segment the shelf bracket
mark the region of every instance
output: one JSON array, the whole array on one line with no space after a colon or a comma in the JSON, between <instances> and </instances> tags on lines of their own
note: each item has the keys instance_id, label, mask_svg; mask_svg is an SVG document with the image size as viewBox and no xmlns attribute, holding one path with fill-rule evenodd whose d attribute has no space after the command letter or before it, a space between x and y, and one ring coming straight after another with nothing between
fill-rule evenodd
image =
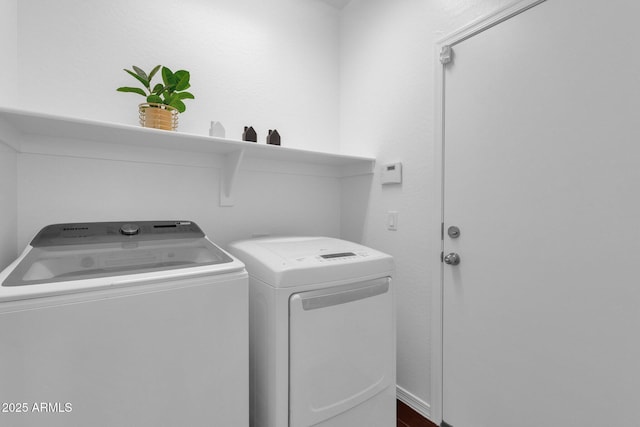
<instances>
[{"instance_id":1,"label":"shelf bracket","mask_svg":"<svg viewBox=\"0 0 640 427\"><path fill-rule=\"evenodd\" d=\"M244 149L240 149L229 153L224 156L223 165L221 169L220 184L220 206L234 206L233 193L233 189L234 185L244 153Z\"/></svg>"}]
</instances>

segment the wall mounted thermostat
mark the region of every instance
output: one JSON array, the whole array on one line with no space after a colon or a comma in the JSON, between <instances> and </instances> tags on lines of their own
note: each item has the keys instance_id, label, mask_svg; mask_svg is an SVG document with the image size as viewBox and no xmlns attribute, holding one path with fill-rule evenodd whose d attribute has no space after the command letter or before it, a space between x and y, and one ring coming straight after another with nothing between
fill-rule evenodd
<instances>
[{"instance_id":1,"label":"wall mounted thermostat","mask_svg":"<svg viewBox=\"0 0 640 427\"><path fill-rule=\"evenodd\" d=\"M396 163L386 164L382 166L381 177L381 182L383 185L388 184L398 184L402 183L402 163L398 162Z\"/></svg>"}]
</instances>

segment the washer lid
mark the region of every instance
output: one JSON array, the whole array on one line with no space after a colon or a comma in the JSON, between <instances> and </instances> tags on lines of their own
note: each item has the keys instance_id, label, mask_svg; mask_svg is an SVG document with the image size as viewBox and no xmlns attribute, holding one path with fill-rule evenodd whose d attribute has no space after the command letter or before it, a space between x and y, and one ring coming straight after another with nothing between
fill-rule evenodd
<instances>
[{"instance_id":1,"label":"washer lid","mask_svg":"<svg viewBox=\"0 0 640 427\"><path fill-rule=\"evenodd\" d=\"M168 222L140 222L135 224L139 227L138 233L126 235L136 228L130 223L106 223L60 224L44 227L32 242L32 247L1 284L6 287L42 284L133 274L228 263L234 262L232 258L206 238L197 225L192 222L166 221ZM121 232L122 227L126 233Z\"/></svg>"}]
</instances>

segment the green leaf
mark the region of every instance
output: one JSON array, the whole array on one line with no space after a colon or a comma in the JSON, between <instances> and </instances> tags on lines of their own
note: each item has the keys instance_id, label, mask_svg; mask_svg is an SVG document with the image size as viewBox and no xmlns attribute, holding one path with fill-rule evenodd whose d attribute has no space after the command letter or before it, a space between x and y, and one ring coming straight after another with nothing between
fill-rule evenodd
<instances>
[{"instance_id":1,"label":"green leaf","mask_svg":"<svg viewBox=\"0 0 640 427\"><path fill-rule=\"evenodd\" d=\"M194 95L189 92L182 92L177 94L179 100L180 99L195 99Z\"/></svg>"},{"instance_id":2,"label":"green leaf","mask_svg":"<svg viewBox=\"0 0 640 427\"><path fill-rule=\"evenodd\" d=\"M124 69L125 73L126 72L135 78L143 84L143 86L149 89L149 81L137 75L137 74L130 70Z\"/></svg>"},{"instance_id":3,"label":"green leaf","mask_svg":"<svg viewBox=\"0 0 640 427\"><path fill-rule=\"evenodd\" d=\"M180 70L175 73L175 74L177 81L176 86L176 90L178 91L182 91L188 89L190 86L189 82L190 78L190 74L188 71L184 70Z\"/></svg>"},{"instance_id":4,"label":"green leaf","mask_svg":"<svg viewBox=\"0 0 640 427\"><path fill-rule=\"evenodd\" d=\"M161 65L157 65L157 66L153 68L151 72L149 74L149 82L151 82L151 81L155 75L161 67Z\"/></svg>"},{"instance_id":5,"label":"green leaf","mask_svg":"<svg viewBox=\"0 0 640 427\"><path fill-rule=\"evenodd\" d=\"M157 103L162 104L163 102L159 95L149 95L147 98L147 102L152 103Z\"/></svg>"},{"instance_id":6,"label":"green leaf","mask_svg":"<svg viewBox=\"0 0 640 427\"><path fill-rule=\"evenodd\" d=\"M174 107L181 113L182 113L186 110L186 106L185 105L181 100L177 99L175 99L172 103L168 104L173 107Z\"/></svg>"},{"instance_id":7,"label":"green leaf","mask_svg":"<svg viewBox=\"0 0 640 427\"><path fill-rule=\"evenodd\" d=\"M172 95L172 92L168 91L165 90L161 95L164 101L163 102L168 105L169 105L170 100Z\"/></svg>"},{"instance_id":8,"label":"green leaf","mask_svg":"<svg viewBox=\"0 0 640 427\"><path fill-rule=\"evenodd\" d=\"M134 65L132 67L136 74L145 80L148 81L150 80L146 73L140 68Z\"/></svg>"},{"instance_id":9,"label":"green leaf","mask_svg":"<svg viewBox=\"0 0 640 427\"><path fill-rule=\"evenodd\" d=\"M155 85L152 91L153 94L157 94L158 95L163 92L164 88L165 87L161 84L159 83Z\"/></svg>"},{"instance_id":10,"label":"green leaf","mask_svg":"<svg viewBox=\"0 0 640 427\"><path fill-rule=\"evenodd\" d=\"M146 92L143 89L131 87L121 87L117 89L117 91L124 92L128 92L135 93L139 94L143 96L147 96Z\"/></svg>"},{"instance_id":11,"label":"green leaf","mask_svg":"<svg viewBox=\"0 0 640 427\"><path fill-rule=\"evenodd\" d=\"M188 71L184 70L179 70L174 73L177 78L180 79L181 79L186 76L189 76L190 74Z\"/></svg>"},{"instance_id":12,"label":"green leaf","mask_svg":"<svg viewBox=\"0 0 640 427\"><path fill-rule=\"evenodd\" d=\"M189 77L188 75L180 79L176 85L176 90L178 91L182 91L188 89L190 86L189 81Z\"/></svg>"},{"instance_id":13,"label":"green leaf","mask_svg":"<svg viewBox=\"0 0 640 427\"><path fill-rule=\"evenodd\" d=\"M172 105L172 103L179 99L177 94L175 93L171 93L166 95L165 98L165 103L168 105Z\"/></svg>"},{"instance_id":14,"label":"green leaf","mask_svg":"<svg viewBox=\"0 0 640 427\"><path fill-rule=\"evenodd\" d=\"M175 86L177 82L176 78L174 74L170 69L166 67L162 67L162 76L165 86Z\"/></svg>"}]
</instances>

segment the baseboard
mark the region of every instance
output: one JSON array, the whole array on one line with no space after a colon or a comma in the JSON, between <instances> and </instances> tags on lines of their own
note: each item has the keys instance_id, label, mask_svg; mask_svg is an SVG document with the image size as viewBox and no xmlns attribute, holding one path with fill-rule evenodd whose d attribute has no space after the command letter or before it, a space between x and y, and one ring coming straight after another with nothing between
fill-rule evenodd
<instances>
[{"instance_id":1,"label":"baseboard","mask_svg":"<svg viewBox=\"0 0 640 427\"><path fill-rule=\"evenodd\" d=\"M396 391L397 399L399 400L424 417L431 421L431 409L430 405L411 393L399 386L396 386Z\"/></svg>"}]
</instances>

